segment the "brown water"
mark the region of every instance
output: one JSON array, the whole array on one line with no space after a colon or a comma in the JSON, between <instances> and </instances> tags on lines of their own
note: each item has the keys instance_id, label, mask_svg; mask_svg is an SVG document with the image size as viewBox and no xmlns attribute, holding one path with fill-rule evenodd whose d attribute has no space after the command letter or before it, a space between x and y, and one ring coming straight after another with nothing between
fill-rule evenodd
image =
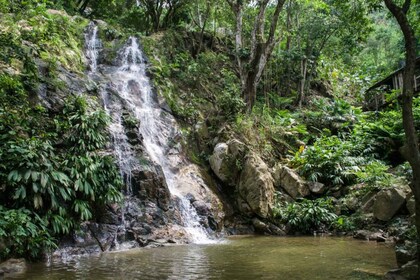
<instances>
[{"instance_id":1,"label":"brown water","mask_svg":"<svg viewBox=\"0 0 420 280\"><path fill-rule=\"evenodd\" d=\"M392 247L374 242L360 241L346 238L316 237L248 237L233 237L220 244L202 245L187 245L148 249L139 249L123 252L108 253L93 257L81 257L65 263L37 264L32 265L27 274L12 279L154 279L283 279L339 279L343 280L356 279L379 279L389 270L395 267L396 263Z\"/></svg>"}]
</instances>

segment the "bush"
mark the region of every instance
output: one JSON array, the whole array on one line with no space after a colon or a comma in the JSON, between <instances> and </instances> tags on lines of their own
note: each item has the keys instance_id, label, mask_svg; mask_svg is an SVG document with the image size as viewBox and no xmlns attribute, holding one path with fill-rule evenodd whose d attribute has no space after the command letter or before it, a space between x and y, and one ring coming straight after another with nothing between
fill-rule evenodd
<instances>
[{"instance_id":1,"label":"bush","mask_svg":"<svg viewBox=\"0 0 420 280\"><path fill-rule=\"evenodd\" d=\"M312 233L313 231L324 230L332 225L337 219L337 215L333 211L332 201L329 199L322 198L314 200L303 199L292 203L287 203L283 204L277 203L274 210L274 216L282 221L287 223L291 226L292 230L304 233Z\"/></svg>"},{"instance_id":2,"label":"bush","mask_svg":"<svg viewBox=\"0 0 420 280\"><path fill-rule=\"evenodd\" d=\"M48 223L36 214L24 208L16 209L7 209L1 206L0 207L0 246L2 242L5 247L4 249L0 250L0 259L4 259L8 257L22 257L34 259L39 258L45 250L53 249L56 248L55 239L50 234L48 228Z\"/></svg>"},{"instance_id":3,"label":"bush","mask_svg":"<svg viewBox=\"0 0 420 280\"><path fill-rule=\"evenodd\" d=\"M306 110L302 117L303 121L307 124L308 128L314 132L318 133L323 130L328 130L334 135L345 132L349 132L354 125L359 121L361 114L361 110L352 106L344 100L340 99L331 100L326 98L321 98L313 100L311 110Z\"/></svg>"},{"instance_id":4,"label":"bush","mask_svg":"<svg viewBox=\"0 0 420 280\"><path fill-rule=\"evenodd\" d=\"M360 170L360 165L362 165L368 161L368 159L360 156L355 156L360 153L361 147L356 143L349 141L343 140L336 136L321 136L314 144L313 146L309 146L302 150L298 151L292 159L291 164L298 169L301 175L314 182L321 182L327 185L347 185L355 182L356 178L355 173Z\"/></svg>"},{"instance_id":5,"label":"bush","mask_svg":"<svg viewBox=\"0 0 420 280\"><path fill-rule=\"evenodd\" d=\"M339 216L333 223L332 225L335 230L339 232L352 232L356 227L352 219L346 216Z\"/></svg>"},{"instance_id":6,"label":"bush","mask_svg":"<svg viewBox=\"0 0 420 280\"><path fill-rule=\"evenodd\" d=\"M0 200L0 205L9 209L3 211L3 238L9 238L8 248L17 248L6 253L24 255L25 250L33 250L33 257L39 255L42 248L46 246L50 236L69 232L78 225L79 221L91 219L93 210L96 206L121 201L122 195L119 190L122 185L122 181L113 157L101 154L107 142L108 137L106 133L107 115L101 110L97 110L95 103L81 96L67 99L63 113L50 117L42 107L28 104L28 96L21 81L17 76L0 75L0 177L2 193ZM28 241L10 239L9 233L22 228L29 231L21 233L23 238L28 238ZM12 224L12 216L16 218L16 224Z\"/></svg>"}]
</instances>

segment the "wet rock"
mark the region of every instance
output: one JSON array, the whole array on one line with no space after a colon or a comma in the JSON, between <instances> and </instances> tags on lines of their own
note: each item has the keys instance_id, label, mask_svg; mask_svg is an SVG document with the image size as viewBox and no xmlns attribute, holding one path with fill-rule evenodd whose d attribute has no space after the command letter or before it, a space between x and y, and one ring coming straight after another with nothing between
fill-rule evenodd
<instances>
[{"instance_id":1,"label":"wet rock","mask_svg":"<svg viewBox=\"0 0 420 280\"><path fill-rule=\"evenodd\" d=\"M310 191L307 184L305 182L296 172L289 168L281 165L277 165L274 169L273 175L275 188L279 188L282 187L294 200L300 197L304 197L310 195Z\"/></svg>"},{"instance_id":2,"label":"wet rock","mask_svg":"<svg viewBox=\"0 0 420 280\"><path fill-rule=\"evenodd\" d=\"M0 272L4 272L2 273L4 274L20 274L26 272L27 268L27 264L25 260L26 259L20 258L22 259L10 259L0 264ZM0 274L1 277L1 273Z\"/></svg>"},{"instance_id":3,"label":"wet rock","mask_svg":"<svg viewBox=\"0 0 420 280\"><path fill-rule=\"evenodd\" d=\"M252 152L250 152L247 156L239 181L238 190L238 194L255 214L263 218L269 217L273 206L274 194L273 179L266 164L262 160L259 156Z\"/></svg>"},{"instance_id":4,"label":"wet rock","mask_svg":"<svg viewBox=\"0 0 420 280\"><path fill-rule=\"evenodd\" d=\"M170 201L170 192L166 183L164 175L162 169L159 165L142 165L136 169L132 170L132 183L133 193L137 195L141 199L150 200L156 203L159 207L165 211L169 209Z\"/></svg>"},{"instance_id":5,"label":"wet rock","mask_svg":"<svg viewBox=\"0 0 420 280\"><path fill-rule=\"evenodd\" d=\"M113 204L115 205L106 205L102 207L99 207L95 209L95 214L96 220L98 223L111 224L116 225L120 225L122 221L121 222L122 217L118 213L119 209L119 205L117 204Z\"/></svg>"},{"instance_id":6,"label":"wet rock","mask_svg":"<svg viewBox=\"0 0 420 280\"><path fill-rule=\"evenodd\" d=\"M324 184L317 182L307 182L308 187L311 192L315 194L321 194L325 193L326 189L326 186Z\"/></svg>"},{"instance_id":7,"label":"wet rock","mask_svg":"<svg viewBox=\"0 0 420 280\"><path fill-rule=\"evenodd\" d=\"M382 221L389 221L398 211L405 202L405 193L399 189L394 188L390 189L381 190L376 196L373 207L373 213L376 218Z\"/></svg>"},{"instance_id":8,"label":"wet rock","mask_svg":"<svg viewBox=\"0 0 420 280\"><path fill-rule=\"evenodd\" d=\"M116 225L115 225L91 223L87 225L100 246L102 251L108 251L114 243L114 240L116 240L118 228Z\"/></svg>"},{"instance_id":9,"label":"wet rock","mask_svg":"<svg viewBox=\"0 0 420 280\"><path fill-rule=\"evenodd\" d=\"M214 221L218 225L222 226L225 214L223 205L217 195L211 190L216 190L217 188L213 179L201 168L195 165L190 164L181 168L177 174L178 190L183 196L187 198L192 205L197 211L201 221L206 227L213 223L208 223L209 219Z\"/></svg>"},{"instance_id":10,"label":"wet rock","mask_svg":"<svg viewBox=\"0 0 420 280\"><path fill-rule=\"evenodd\" d=\"M389 271L384 277L383 279L386 280L418 280L417 275L417 266L416 261L411 261L400 268Z\"/></svg>"},{"instance_id":11,"label":"wet rock","mask_svg":"<svg viewBox=\"0 0 420 280\"><path fill-rule=\"evenodd\" d=\"M193 206L196 210L198 215L207 216L210 214L210 206L205 203L202 201L195 201L193 204Z\"/></svg>"}]
</instances>

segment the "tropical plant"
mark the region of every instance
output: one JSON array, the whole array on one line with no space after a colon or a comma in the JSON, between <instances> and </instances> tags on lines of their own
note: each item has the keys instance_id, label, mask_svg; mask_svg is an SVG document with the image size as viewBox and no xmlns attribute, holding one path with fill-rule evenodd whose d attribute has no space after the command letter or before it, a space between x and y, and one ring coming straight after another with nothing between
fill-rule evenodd
<instances>
[{"instance_id":1,"label":"tropical plant","mask_svg":"<svg viewBox=\"0 0 420 280\"><path fill-rule=\"evenodd\" d=\"M22 257L34 259L39 257L46 250L52 249L56 248L55 239L50 234L48 227L48 222L35 213L25 208L15 209L8 209L0 206L0 260L11 256L16 257Z\"/></svg>"},{"instance_id":2,"label":"tropical plant","mask_svg":"<svg viewBox=\"0 0 420 280\"><path fill-rule=\"evenodd\" d=\"M324 230L332 225L337 219L337 215L333 212L334 208L331 199L320 198L315 200L302 199L292 203L277 203L274 212L275 217L287 223L291 226L292 230L304 233L312 233L313 231Z\"/></svg>"},{"instance_id":3,"label":"tropical plant","mask_svg":"<svg viewBox=\"0 0 420 280\"><path fill-rule=\"evenodd\" d=\"M367 159L358 155L363 148L357 143L355 143L341 139L336 136L322 136L312 145L298 151L291 160L291 164L299 170L300 174L307 178L309 181L320 182L331 186L342 185L346 185L355 182L356 177L353 172L360 170L360 165L366 163Z\"/></svg>"}]
</instances>

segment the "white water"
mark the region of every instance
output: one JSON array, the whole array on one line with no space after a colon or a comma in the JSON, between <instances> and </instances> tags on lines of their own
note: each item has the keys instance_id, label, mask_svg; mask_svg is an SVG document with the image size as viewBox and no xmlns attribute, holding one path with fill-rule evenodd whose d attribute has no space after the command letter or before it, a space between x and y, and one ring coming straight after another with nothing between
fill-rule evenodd
<instances>
[{"instance_id":1,"label":"white water","mask_svg":"<svg viewBox=\"0 0 420 280\"><path fill-rule=\"evenodd\" d=\"M122 122L122 116L123 106L133 114L140 124L139 136L143 136L143 144L152 161L161 166L169 189L172 195L180 200L180 210L185 230L189 236L192 243L212 243L205 229L199 224L199 217L195 209L190 202L179 190L179 179L177 175L177 171L182 163L182 158L175 156L175 161L170 154L170 145L174 143L178 133L176 121L172 116L161 109L157 101L149 79L146 74L146 64L136 38L131 37L119 56L120 67L110 74L113 90L118 93L119 100L115 100L105 90L101 94L105 105L105 109L112 119L110 130L113 136L114 148L121 174L124 178L127 186L127 192L131 195L131 171L135 166L140 164L126 136ZM96 72L97 66L98 46L102 46L97 37L97 26L90 26L87 41L87 55L89 59L91 71Z\"/></svg>"},{"instance_id":2,"label":"white water","mask_svg":"<svg viewBox=\"0 0 420 280\"><path fill-rule=\"evenodd\" d=\"M100 40L99 41L97 37L98 27L92 22L91 22L88 27L88 31L85 35L86 49L86 57L88 58L90 71L93 73L97 71L97 64L99 51L102 47Z\"/></svg>"}]
</instances>

